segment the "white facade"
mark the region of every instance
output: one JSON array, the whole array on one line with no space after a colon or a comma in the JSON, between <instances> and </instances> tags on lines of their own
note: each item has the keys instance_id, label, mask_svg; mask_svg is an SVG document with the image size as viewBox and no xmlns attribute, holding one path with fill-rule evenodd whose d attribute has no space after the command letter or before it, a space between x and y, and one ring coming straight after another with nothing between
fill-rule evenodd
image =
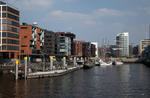
<instances>
[{"instance_id":1,"label":"white facade","mask_svg":"<svg viewBox=\"0 0 150 98\"><path fill-rule=\"evenodd\" d=\"M142 53L150 44L150 40L148 39L144 39L146 40L141 40L140 43L140 54L142 54Z\"/></svg>"},{"instance_id":2,"label":"white facade","mask_svg":"<svg viewBox=\"0 0 150 98\"><path fill-rule=\"evenodd\" d=\"M96 50L95 53L95 57L99 58L98 57L98 42L91 42L91 44L95 45Z\"/></svg>"},{"instance_id":3,"label":"white facade","mask_svg":"<svg viewBox=\"0 0 150 98\"><path fill-rule=\"evenodd\" d=\"M116 44L119 50L119 56L124 57L128 57L129 55L129 32L125 32L118 34L116 37Z\"/></svg>"},{"instance_id":4,"label":"white facade","mask_svg":"<svg viewBox=\"0 0 150 98\"><path fill-rule=\"evenodd\" d=\"M71 39L68 37L64 36L60 36L61 39L59 45L60 43L59 52L62 56L63 55L67 56L71 55Z\"/></svg>"}]
</instances>

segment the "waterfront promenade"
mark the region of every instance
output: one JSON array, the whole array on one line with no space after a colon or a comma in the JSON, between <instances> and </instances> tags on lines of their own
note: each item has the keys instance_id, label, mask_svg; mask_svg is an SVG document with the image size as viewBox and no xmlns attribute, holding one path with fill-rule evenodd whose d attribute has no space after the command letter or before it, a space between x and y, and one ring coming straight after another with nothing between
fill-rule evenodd
<instances>
[{"instance_id":1,"label":"waterfront promenade","mask_svg":"<svg viewBox=\"0 0 150 98\"><path fill-rule=\"evenodd\" d=\"M55 70L42 72L38 72L30 73L27 75L27 79L38 78L52 77L55 77L67 74L67 73L71 73L72 72L83 68L83 65L79 66L73 67L70 67L66 69Z\"/></svg>"}]
</instances>

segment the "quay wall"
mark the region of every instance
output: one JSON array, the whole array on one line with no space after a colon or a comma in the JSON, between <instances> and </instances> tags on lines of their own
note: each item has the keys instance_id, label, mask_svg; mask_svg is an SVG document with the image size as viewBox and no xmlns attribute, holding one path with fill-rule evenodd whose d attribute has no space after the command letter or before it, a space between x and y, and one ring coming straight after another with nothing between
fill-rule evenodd
<instances>
[{"instance_id":1,"label":"quay wall","mask_svg":"<svg viewBox=\"0 0 150 98\"><path fill-rule=\"evenodd\" d=\"M124 63L140 63L139 58L111 58L112 61L122 61Z\"/></svg>"}]
</instances>

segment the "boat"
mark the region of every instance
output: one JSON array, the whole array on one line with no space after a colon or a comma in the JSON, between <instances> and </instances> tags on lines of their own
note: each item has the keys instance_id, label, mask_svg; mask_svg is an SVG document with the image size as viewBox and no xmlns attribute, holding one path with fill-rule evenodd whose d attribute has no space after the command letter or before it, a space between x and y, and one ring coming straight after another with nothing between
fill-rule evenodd
<instances>
[{"instance_id":1,"label":"boat","mask_svg":"<svg viewBox=\"0 0 150 98\"><path fill-rule=\"evenodd\" d=\"M95 65L91 62L85 62L83 66L84 69L88 69L93 67Z\"/></svg>"},{"instance_id":2,"label":"boat","mask_svg":"<svg viewBox=\"0 0 150 98\"><path fill-rule=\"evenodd\" d=\"M112 65L112 62L109 55L107 54L111 53L109 51L109 41L108 40L104 41L106 40L103 41L102 50L102 58L98 61L100 62L100 66L102 66L103 67Z\"/></svg>"},{"instance_id":3,"label":"boat","mask_svg":"<svg viewBox=\"0 0 150 98\"><path fill-rule=\"evenodd\" d=\"M103 62L102 64L101 62L101 66L111 66L112 64L112 62L106 63L107 62Z\"/></svg>"},{"instance_id":4,"label":"boat","mask_svg":"<svg viewBox=\"0 0 150 98\"><path fill-rule=\"evenodd\" d=\"M120 61L115 61L111 64L114 65L122 65L124 63Z\"/></svg>"},{"instance_id":5,"label":"boat","mask_svg":"<svg viewBox=\"0 0 150 98\"><path fill-rule=\"evenodd\" d=\"M101 60L100 61L100 65L103 67L107 66L111 66L112 64L112 62L105 62Z\"/></svg>"},{"instance_id":6,"label":"boat","mask_svg":"<svg viewBox=\"0 0 150 98\"><path fill-rule=\"evenodd\" d=\"M100 62L96 61L95 62L95 66L100 66Z\"/></svg>"},{"instance_id":7,"label":"boat","mask_svg":"<svg viewBox=\"0 0 150 98\"><path fill-rule=\"evenodd\" d=\"M78 66L79 65L83 65L84 63L84 61L77 61Z\"/></svg>"}]
</instances>

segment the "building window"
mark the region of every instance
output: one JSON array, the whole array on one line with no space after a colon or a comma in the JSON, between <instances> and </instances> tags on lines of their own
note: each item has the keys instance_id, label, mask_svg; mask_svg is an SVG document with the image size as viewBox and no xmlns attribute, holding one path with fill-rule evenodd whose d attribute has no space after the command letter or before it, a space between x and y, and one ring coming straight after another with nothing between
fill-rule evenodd
<instances>
[{"instance_id":1,"label":"building window","mask_svg":"<svg viewBox=\"0 0 150 98\"><path fill-rule=\"evenodd\" d=\"M8 7L8 11L9 11L18 15L19 15L19 11L16 10L12 8Z\"/></svg>"},{"instance_id":2,"label":"building window","mask_svg":"<svg viewBox=\"0 0 150 98\"><path fill-rule=\"evenodd\" d=\"M27 47L27 45L21 45L21 47Z\"/></svg>"},{"instance_id":3,"label":"building window","mask_svg":"<svg viewBox=\"0 0 150 98\"><path fill-rule=\"evenodd\" d=\"M27 36L24 36L24 38L27 38Z\"/></svg>"},{"instance_id":4,"label":"building window","mask_svg":"<svg viewBox=\"0 0 150 98\"><path fill-rule=\"evenodd\" d=\"M2 36L5 37L18 38L19 38L19 34L17 34L6 32L2 32Z\"/></svg>"},{"instance_id":5,"label":"building window","mask_svg":"<svg viewBox=\"0 0 150 98\"><path fill-rule=\"evenodd\" d=\"M8 24L19 27L19 23L13 21L8 19L2 19L2 24Z\"/></svg>"},{"instance_id":6,"label":"building window","mask_svg":"<svg viewBox=\"0 0 150 98\"><path fill-rule=\"evenodd\" d=\"M21 50L21 53L24 53L24 50Z\"/></svg>"},{"instance_id":7,"label":"building window","mask_svg":"<svg viewBox=\"0 0 150 98\"><path fill-rule=\"evenodd\" d=\"M2 48L4 50L19 50L19 47L17 46L5 45L3 45Z\"/></svg>"},{"instance_id":8,"label":"building window","mask_svg":"<svg viewBox=\"0 0 150 98\"><path fill-rule=\"evenodd\" d=\"M19 44L19 41L18 40L8 39L3 39L3 43L12 44Z\"/></svg>"},{"instance_id":9,"label":"building window","mask_svg":"<svg viewBox=\"0 0 150 98\"><path fill-rule=\"evenodd\" d=\"M21 27L21 29L27 29L27 27Z\"/></svg>"}]
</instances>

